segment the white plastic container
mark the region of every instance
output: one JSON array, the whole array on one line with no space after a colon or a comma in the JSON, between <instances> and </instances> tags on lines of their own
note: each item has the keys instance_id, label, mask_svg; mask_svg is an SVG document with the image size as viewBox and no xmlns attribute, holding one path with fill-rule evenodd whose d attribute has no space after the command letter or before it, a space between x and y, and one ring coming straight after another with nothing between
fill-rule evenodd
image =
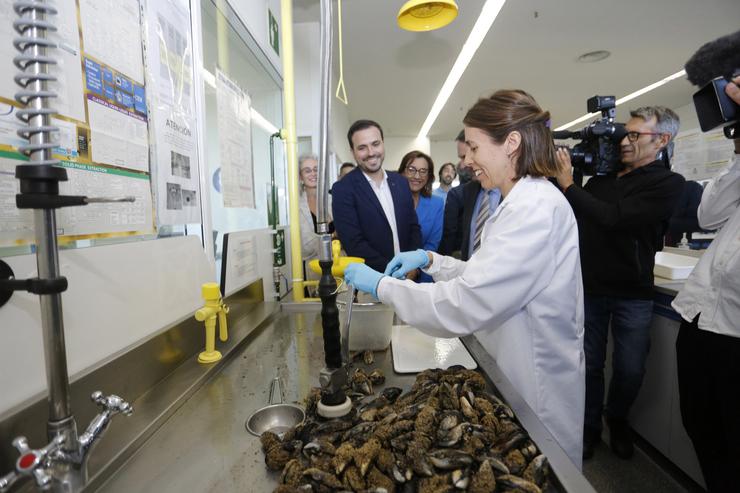
<instances>
[{"instance_id":1,"label":"white plastic container","mask_svg":"<svg viewBox=\"0 0 740 493\"><path fill-rule=\"evenodd\" d=\"M660 277L673 280L682 280L688 278L693 269L698 262L698 258L666 252L656 252L655 259L654 274Z\"/></svg>"},{"instance_id":2,"label":"white plastic container","mask_svg":"<svg viewBox=\"0 0 740 493\"><path fill-rule=\"evenodd\" d=\"M349 351L359 351L370 350L377 351L384 350L390 345L394 313L392 308L377 301L371 297L365 298L360 295L357 302L353 303L349 342ZM346 295L343 294L337 301L339 312L340 330L344 330L347 316L346 311Z\"/></svg>"}]
</instances>

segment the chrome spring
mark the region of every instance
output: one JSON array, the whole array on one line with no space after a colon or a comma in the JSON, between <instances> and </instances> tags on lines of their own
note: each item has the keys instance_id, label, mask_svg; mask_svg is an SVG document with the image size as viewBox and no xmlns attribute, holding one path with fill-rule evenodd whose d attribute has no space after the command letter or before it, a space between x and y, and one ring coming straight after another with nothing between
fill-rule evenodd
<instances>
[{"instance_id":1,"label":"chrome spring","mask_svg":"<svg viewBox=\"0 0 740 493\"><path fill-rule=\"evenodd\" d=\"M22 89L15 94L15 100L25 107L17 111L17 117L26 125L17 131L18 136L29 142L18 147L18 151L29 157L29 164L46 165L58 164L58 160L52 158L52 150L56 147L51 138L51 133L59 131L56 126L51 125L51 116L57 112L49 106L49 99L57 97L57 93L47 88L48 83L56 81L56 77L48 73L48 65L57 64L55 59L47 55L47 49L56 49L56 43L45 38L47 31L56 31L56 27L45 19L47 15L56 15L57 9L41 1L26 1L14 1L13 8L18 17L13 23L14 30L21 36L14 38L13 45L21 54L13 58L14 65L21 71L15 75L14 80Z\"/></svg>"}]
</instances>

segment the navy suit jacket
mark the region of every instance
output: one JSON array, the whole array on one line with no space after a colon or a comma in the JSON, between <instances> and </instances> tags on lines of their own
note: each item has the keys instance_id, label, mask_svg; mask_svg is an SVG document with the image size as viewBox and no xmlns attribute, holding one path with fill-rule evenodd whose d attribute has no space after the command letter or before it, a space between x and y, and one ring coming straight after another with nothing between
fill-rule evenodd
<instances>
[{"instance_id":1,"label":"navy suit jacket","mask_svg":"<svg viewBox=\"0 0 740 493\"><path fill-rule=\"evenodd\" d=\"M366 265L382 273L394 255L392 231L379 200L361 169L357 168L334 184L332 190L332 209L336 233L347 255L365 258ZM386 172L394 207L400 250L407 251L421 248L421 232L407 179L395 172Z\"/></svg>"}]
</instances>

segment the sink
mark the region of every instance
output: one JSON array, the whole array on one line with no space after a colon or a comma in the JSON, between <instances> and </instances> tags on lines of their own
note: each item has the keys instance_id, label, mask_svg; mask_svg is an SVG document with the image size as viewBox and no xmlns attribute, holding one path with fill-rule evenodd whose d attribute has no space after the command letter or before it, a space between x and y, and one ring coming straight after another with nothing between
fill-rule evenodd
<instances>
[{"instance_id":1,"label":"sink","mask_svg":"<svg viewBox=\"0 0 740 493\"><path fill-rule=\"evenodd\" d=\"M672 253L662 252L656 252L655 259L654 274L660 277L673 280L682 280L688 278L699 259L694 257Z\"/></svg>"}]
</instances>

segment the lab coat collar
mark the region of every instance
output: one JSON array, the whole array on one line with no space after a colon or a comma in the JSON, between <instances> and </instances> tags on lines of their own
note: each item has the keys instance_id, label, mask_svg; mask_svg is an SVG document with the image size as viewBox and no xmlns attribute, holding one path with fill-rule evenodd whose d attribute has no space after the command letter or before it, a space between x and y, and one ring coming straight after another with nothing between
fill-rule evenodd
<instances>
[{"instance_id":1,"label":"lab coat collar","mask_svg":"<svg viewBox=\"0 0 740 493\"><path fill-rule=\"evenodd\" d=\"M526 189L530 187L530 184L536 180L546 180L543 178L534 178L529 176L525 176L517 180L507 196L503 198L493 214L492 219L495 219L509 204L518 200L519 195L526 193Z\"/></svg>"}]
</instances>

